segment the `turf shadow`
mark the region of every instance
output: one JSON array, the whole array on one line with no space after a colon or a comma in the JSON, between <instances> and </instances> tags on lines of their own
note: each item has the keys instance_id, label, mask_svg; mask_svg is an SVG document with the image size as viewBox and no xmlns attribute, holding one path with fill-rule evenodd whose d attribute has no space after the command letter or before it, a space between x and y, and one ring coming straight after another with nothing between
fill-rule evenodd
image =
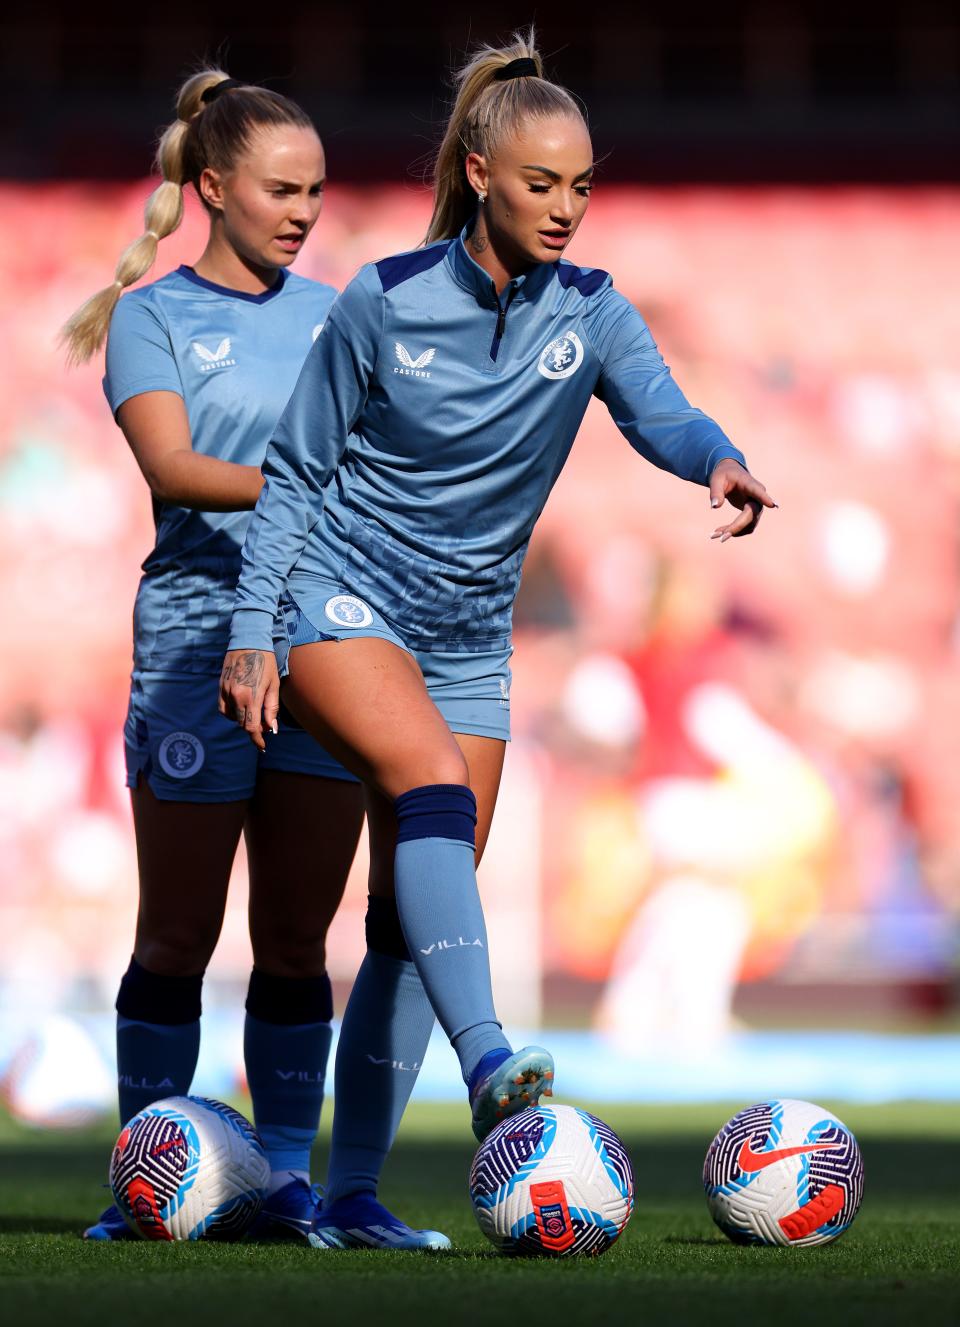
<instances>
[{"instance_id":1,"label":"turf shadow","mask_svg":"<svg viewBox=\"0 0 960 1327\"><path fill-rule=\"evenodd\" d=\"M670 1245L693 1246L722 1246L729 1245L730 1241L721 1237L681 1236L670 1235L662 1238L661 1243Z\"/></svg>"},{"instance_id":2,"label":"turf shadow","mask_svg":"<svg viewBox=\"0 0 960 1327\"><path fill-rule=\"evenodd\" d=\"M39 1216L30 1217L22 1215L12 1216L0 1215L0 1235L9 1234L76 1234L79 1239L80 1235L76 1221L66 1220L62 1218Z\"/></svg>"}]
</instances>

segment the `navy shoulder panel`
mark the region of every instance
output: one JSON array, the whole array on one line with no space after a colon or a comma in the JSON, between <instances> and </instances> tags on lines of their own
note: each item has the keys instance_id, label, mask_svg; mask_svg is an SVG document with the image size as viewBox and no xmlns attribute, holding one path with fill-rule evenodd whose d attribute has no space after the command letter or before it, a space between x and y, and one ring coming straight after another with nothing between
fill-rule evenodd
<instances>
[{"instance_id":1,"label":"navy shoulder panel","mask_svg":"<svg viewBox=\"0 0 960 1327\"><path fill-rule=\"evenodd\" d=\"M562 286L566 288L575 287L584 298L598 291L610 274L600 269L585 270L567 262L561 261L556 266L557 277Z\"/></svg>"},{"instance_id":2,"label":"navy shoulder panel","mask_svg":"<svg viewBox=\"0 0 960 1327\"><path fill-rule=\"evenodd\" d=\"M443 260L452 241L445 243L436 243L426 248L405 253L384 259L375 264L385 293L409 279L428 270Z\"/></svg>"}]
</instances>

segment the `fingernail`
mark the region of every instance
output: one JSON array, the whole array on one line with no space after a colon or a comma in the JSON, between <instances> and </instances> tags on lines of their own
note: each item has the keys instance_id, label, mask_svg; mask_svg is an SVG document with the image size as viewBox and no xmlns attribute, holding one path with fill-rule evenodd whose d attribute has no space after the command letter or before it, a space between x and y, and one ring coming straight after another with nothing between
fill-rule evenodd
<instances>
[{"instance_id":1,"label":"fingernail","mask_svg":"<svg viewBox=\"0 0 960 1327\"><path fill-rule=\"evenodd\" d=\"M720 499L714 498L711 501L711 507L714 508L720 507L721 503Z\"/></svg>"},{"instance_id":2,"label":"fingernail","mask_svg":"<svg viewBox=\"0 0 960 1327\"><path fill-rule=\"evenodd\" d=\"M274 721L271 727L271 731L273 735L278 735L278 725L276 721Z\"/></svg>"}]
</instances>

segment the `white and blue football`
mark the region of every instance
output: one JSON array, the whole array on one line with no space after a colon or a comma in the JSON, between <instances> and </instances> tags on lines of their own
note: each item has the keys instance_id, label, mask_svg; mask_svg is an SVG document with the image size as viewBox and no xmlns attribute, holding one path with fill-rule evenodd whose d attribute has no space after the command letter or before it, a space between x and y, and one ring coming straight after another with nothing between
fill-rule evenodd
<instances>
[{"instance_id":1,"label":"white and blue football","mask_svg":"<svg viewBox=\"0 0 960 1327\"><path fill-rule=\"evenodd\" d=\"M718 1227L734 1242L795 1247L828 1243L843 1234L855 1219L863 1194L864 1168L856 1137L832 1112L812 1103L791 1099L773 1099L742 1109L721 1129L710 1146L704 1163L703 1180L709 1210Z\"/></svg>"},{"instance_id":2,"label":"white and blue football","mask_svg":"<svg viewBox=\"0 0 960 1327\"><path fill-rule=\"evenodd\" d=\"M601 1254L612 1246L624 1229L633 1211L635 1178L625 1146L609 1126L586 1111L569 1106L541 1105L524 1110L497 1126L478 1149L471 1168L469 1184L470 1197L480 1229L502 1254L560 1257Z\"/></svg>"},{"instance_id":3,"label":"white and blue football","mask_svg":"<svg viewBox=\"0 0 960 1327\"><path fill-rule=\"evenodd\" d=\"M244 1116L221 1102L197 1096L182 1096L157 1100L130 1120L121 1131L111 1158L109 1178L115 1202L130 1227L143 1238L172 1241L205 1239L230 1240L243 1235L260 1210L271 1170L257 1132Z\"/></svg>"}]
</instances>

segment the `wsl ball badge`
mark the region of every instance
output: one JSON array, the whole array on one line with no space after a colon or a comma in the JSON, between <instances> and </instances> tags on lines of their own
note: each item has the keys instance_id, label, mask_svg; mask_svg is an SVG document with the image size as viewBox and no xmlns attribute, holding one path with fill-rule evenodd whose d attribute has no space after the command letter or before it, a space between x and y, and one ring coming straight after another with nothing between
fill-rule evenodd
<instances>
[{"instance_id":1,"label":"wsl ball badge","mask_svg":"<svg viewBox=\"0 0 960 1327\"><path fill-rule=\"evenodd\" d=\"M802 1246L831 1242L850 1228L859 1208L863 1191L863 1164L857 1142L850 1130L830 1112L809 1102L785 1099L759 1103L739 1112L720 1130L708 1150L704 1165L703 1180L709 1210L718 1227L735 1243Z\"/></svg>"},{"instance_id":2,"label":"wsl ball badge","mask_svg":"<svg viewBox=\"0 0 960 1327\"><path fill-rule=\"evenodd\" d=\"M631 1163L623 1143L603 1121L573 1106L541 1106L527 1108L497 1126L478 1149L470 1173L470 1195L479 1228L501 1253L516 1256L564 1257L601 1254L611 1247L626 1226L634 1205L634 1181Z\"/></svg>"}]
</instances>

